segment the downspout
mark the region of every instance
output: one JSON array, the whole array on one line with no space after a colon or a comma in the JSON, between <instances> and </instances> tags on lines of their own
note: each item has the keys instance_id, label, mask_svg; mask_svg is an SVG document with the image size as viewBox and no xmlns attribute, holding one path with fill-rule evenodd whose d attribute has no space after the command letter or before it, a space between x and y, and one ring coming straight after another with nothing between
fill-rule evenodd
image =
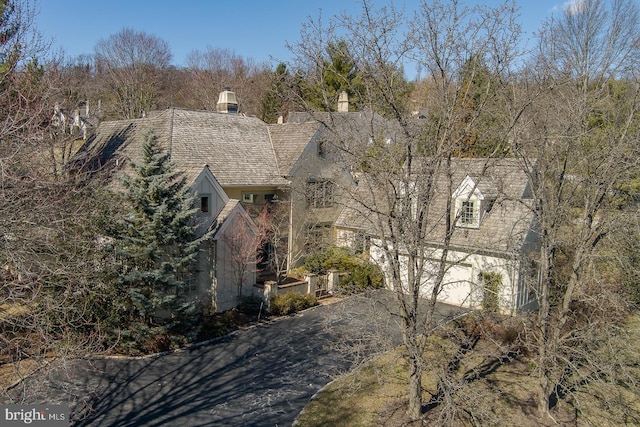
<instances>
[{"instance_id":1,"label":"downspout","mask_svg":"<svg viewBox=\"0 0 640 427\"><path fill-rule=\"evenodd\" d=\"M511 298L512 300L511 307L510 311L511 311L510 315L513 316L517 315L518 311L517 302L518 304L518 295L520 288L520 284L519 282L520 276L519 272L520 268L520 264L517 257L512 258L511 280L512 294Z\"/></svg>"},{"instance_id":2,"label":"downspout","mask_svg":"<svg viewBox=\"0 0 640 427\"><path fill-rule=\"evenodd\" d=\"M294 203L292 195L293 192L290 187L289 202L290 207L289 220L289 225L288 223L289 230L288 245L287 262L287 266L286 268L287 274L290 272L293 254L294 244L293 214L294 212L293 205Z\"/></svg>"}]
</instances>

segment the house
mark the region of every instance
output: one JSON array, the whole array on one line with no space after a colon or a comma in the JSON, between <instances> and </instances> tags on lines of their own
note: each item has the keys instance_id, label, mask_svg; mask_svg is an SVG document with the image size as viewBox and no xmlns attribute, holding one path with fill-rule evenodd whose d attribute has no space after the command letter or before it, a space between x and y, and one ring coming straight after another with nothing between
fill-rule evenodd
<instances>
[{"instance_id":1,"label":"house","mask_svg":"<svg viewBox=\"0 0 640 427\"><path fill-rule=\"evenodd\" d=\"M537 307L537 296L535 286L537 274L537 254L539 250L536 218L531 208L529 180L514 159L468 159L454 160L451 168L452 174L442 173L435 181L434 199L431 203L427 238L424 244L425 272L422 294L428 297L433 287L433 279L443 253L448 200L452 207L450 220L453 228L449 244L442 292L439 296L440 301L467 308L481 308L493 295L502 313L514 314ZM375 213L361 205L352 205L345 208L336 222L337 245L355 247L361 250L368 250L373 261L380 265L387 276L387 284L391 284L391 271L373 224ZM488 277L499 277L495 290L487 283ZM402 275L407 275L406 256L401 261ZM451 188L455 189L450 193L446 192Z\"/></svg>"},{"instance_id":2,"label":"house","mask_svg":"<svg viewBox=\"0 0 640 427\"><path fill-rule=\"evenodd\" d=\"M366 149L374 141L390 142L395 136L392 128L386 120L379 115L370 111L349 111L349 100L346 92L342 92L339 98L336 112L289 112L287 120L287 124L317 123L321 125L315 140L317 155L324 161L322 170L297 174L307 178L307 209L315 207L315 215L306 221L309 226L305 242L306 246L318 249L335 244L337 237L336 222L349 202L350 194L355 186L357 175L350 165L343 158L343 152L353 153ZM306 168L319 162L301 162ZM304 209L306 205L300 204L297 209Z\"/></svg>"},{"instance_id":3,"label":"house","mask_svg":"<svg viewBox=\"0 0 640 427\"><path fill-rule=\"evenodd\" d=\"M269 126L280 172L289 182L290 232L288 252L289 266L293 267L300 264L306 255L313 253L333 243L334 238L333 233L334 224L342 209L345 190L353 185L352 177L340 160L339 154L329 142L326 127L318 121L309 120L297 122L288 122Z\"/></svg>"},{"instance_id":4,"label":"house","mask_svg":"<svg viewBox=\"0 0 640 427\"><path fill-rule=\"evenodd\" d=\"M432 279L442 255L445 234L447 202L451 200L453 231L449 244L443 290L439 297L441 301L460 306L472 308L481 307L493 295L501 311L512 314L534 308L537 303L536 283L539 246L536 217L532 211L528 178L514 159L454 159L451 168L452 174L442 173L435 181L434 196L424 253L427 257L425 278L422 291L426 297L433 286ZM323 124L323 133L328 146L335 145L359 159L367 158L368 151L377 144L392 144L404 134L383 118L373 112L348 110L348 97L343 92L336 112L319 112L289 113L288 122L316 121ZM350 170L355 182L351 193L356 197L347 197L331 231L336 245L350 247L356 252L368 252L371 260L380 265L387 276L387 284L392 283L390 267L380 246L379 226L373 226L376 216L375 211L385 206L372 199L379 188L367 187L367 173L359 167L360 171ZM496 292L488 281L493 277L501 282ZM418 115L416 125L423 118Z\"/></svg>"},{"instance_id":5,"label":"house","mask_svg":"<svg viewBox=\"0 0 640 427\"><path fill-rule=\"evenodd\" d=\"M197 212L193 222L197 225L196 235L201 236L210 231L212 236L200 246L197 254L194 273L186 279L187 288L186 297L195 300L197 306L202 310L224 311L237 306L243 296L251 296L256 279L256 267L255 246L248 249L237 242L246 241L248 245L256 243L258 232L252 220L238 199L230 198L211 171L209 165L181 162L178 166L196 199ZM162 127L154 126L162 123L162 118L105 122L101 123L97 131L81 149L74 159L75 163L87 169L101 172L102 177L107 176L113 188L120 189L118 176L128 172L126 165L131 160L139 160L142 153L141 148L148 130L153 130L167 149L168 145ZM238 252L245 257L238 260Z\"/></svg>"},{"instance_id":6,"label":"house","mask_svg":"<svg viewBox=\"0 0 640 427\"><path fill-rule=\"evenodd\" d=\"M379 235L369 226L374 214L366 201L355 209L348 194L365 187L366 173L355 174L342 160L341 150L367 150L374 144L392 144L397 135L384 119L372 112L348 112L348 98L343 95L337 112L290 113L287 122L269 125L256 118L238 114L235 94L225 90L219 97L218 112L174 108L150 113L143 119L102 122L73 160L79 167L109 175L121 169L139 150L147 130L152 130L170 154L172 161L188 173L193 190L198 196L199 216L215 234L203 249L194 281L194 293L204 299L209 291L211 304L218 311L232 307L257 279L253 266L238 279L231 255L229 235L245 235L250 242L256 232L251 220L267 207L279 205L286 214L286 270L298 265L308 253L334 243L365 252L389 274L389 270L379 245ZM502 311L513 313L535 306L536 296L529 279L535 275L537 242L535 217L529 208L528 180L512 160L457 159L452 166L451 182L438 182L434 209L444 211L447 198L453 200L455 229L450 243L442 301L467 307L480 307L490 291L485 282L488 272L501 279L497 297ZM434 214L435 221L426 244L431 264L442 254L442 215ZM424 281L424 294L429 292L429 280Z\"/></svg>"},{"instance_id":7,"label":"house","mask_svg":"<svg viewBox=\"0 0 640 427\"><path fill-rule=\"evenodd\" d=\"M98 101L98 107L94 110L90 110L90 102L88 100L81 103L78 107L71 112L64 109L57 103L54 106L54 111L50 121L52 128L61 134L78 135L85 141L88 135L95 127L100 115L100 101Z\"/></svg>"},{"instance_id":8,"label":"house","mask_svg":"<svg viewBox=\"0 0 640 427\"><path fill-rule=\"evenodd\" d=\"M287 218L285 235L288 257L287 269L301 261L302 252L310 247L310 238L332 228L340 210L336 201L337 188L351 183L349 174L344 172L323 144L321 136L322 124L317 122L283 123L269 125L254 117L237 114L237 103L232 92L224 91L220 96L217 112L172 108L147 114L145 118L102 122L73 159L76 168L107 176L118 173L129 160L138 156L147 131L151 130L170 155L172 161L182 170L189 171L194 190L199 199L197 205L207 210L207 214L214 218L229 211L228 207L218 212L216 201L227 204L240 201L231 213L244 217L243 210L254 218L266 207L277 203L285 208ZM230 270L229 254L222 252L219 243L217 249L205 248L205 252L217 251L214 256L210 253L208 266L201 260L198 270L198 290L213 280L211 269L215 268L217 272ZM229 298L222 298L220 291L231 276L217 276L215 309L224 310L230 303ZM219 225L221 236L227 227L224 222ZM247 275L247 280L255 279L255 275ZM238 294L245 292L241 286Z\"/></svg>"},{"instance_id":9,"label":"house","mask_svg":"<svg viewBox=\"0 0 640 427\"><path fill-rule=\"evenodd\" d=\"M198 195L198 209L196 221L198 225L197 234L201 236L206 232L212 231L212 236L199 247L194 275L187 281L188 293L202 309L207 309L216 312L231 309L239 303L241 296L251 296L256 279L256 258L249 251L256 250L249 246L257 240L258 232L253 222L238 200L230 199L210 171L209 167L205 165L196 176L197 169L185 170L187 179L191 183L191 192ZM247 242L246 246L236 243Z\"/></svg>"}]
</instances>

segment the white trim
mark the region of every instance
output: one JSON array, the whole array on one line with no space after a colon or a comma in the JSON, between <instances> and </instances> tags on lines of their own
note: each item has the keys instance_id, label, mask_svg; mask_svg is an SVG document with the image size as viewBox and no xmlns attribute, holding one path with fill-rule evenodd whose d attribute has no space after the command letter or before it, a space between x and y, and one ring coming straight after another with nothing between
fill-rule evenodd
<instances>
[{"instance_id":1,"label":"white trim","mask_svg":"<svg viewBox=\"0 0 640 427\"><path fill-rule=\"evenodd\" d=\"M229 200L229 198L223 189L218 182L213 174L207 166L204 166L202 170L191 186L192 193L196 193L195 190L204 179L208 180L210 184L215 191L220 197L225 205Z\"/></svg>"},{"instance_id":2,"label":"white trim","mask_svg":"<svg viewBox=\"0 0 640 427\"><path fill-rule=\"evenodd\" d=\"M463 198L483 200L486 198L480 191L477 185L468 174L465 178L453 193L452 198L457 199L462 197Z\"/></svg>"},{"instance_id":3,"label":"white trim","mask_svg":"<svg viewBox=\"0 0 640 427\"><path fill-rule=\"evenodd\" d=\"M243 220L248 224L249 228L254 235L258 235L259 232L257 227L254 222L246 211L239 202L231 211L224 220L216 232L214 238L216 241L220 235L221 236L233 221L234 220Z\"/></svg>"},{"instance_id":4,"label":"white trim","mask_svg":"<svg viewBox=\"0 0 640 427\"><path fill-rule=\"evenodd\" d=\"M466 228L479 228L480 222L480 209L482 205L480 200L476 198L472 198L458 197L455 201L455 218L457 227ZM466 222L462 220L467 218L463 211L464 205L470 203L472 204L472 222Z\"/></svg>"}]
</instances>

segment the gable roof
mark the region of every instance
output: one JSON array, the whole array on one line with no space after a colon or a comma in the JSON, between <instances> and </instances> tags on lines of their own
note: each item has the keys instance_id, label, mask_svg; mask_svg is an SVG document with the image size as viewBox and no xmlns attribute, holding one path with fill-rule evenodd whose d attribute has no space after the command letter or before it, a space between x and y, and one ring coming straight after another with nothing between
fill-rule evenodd
<instances>
[{"instance_id":1,"label":"gable roof","mask_svg":"<svg viewBox=\"0 0 640 427\"><path fill-rule=\"evenodd\" d=\"M210 187L216 194L223 204L221 209L216 212L214 216L208 215L196 215L197 227L196 233L201 236L208 230L213 227L219 222L223 221L226 216L223 212L233 207L237 201L228 198L228 197L217 181L215 177L211 172L207 165L200 167L192 165L184 169L185 178L190 185L190 189L193 195L197 193L197 188L202 181L207 181Z\"/></svg>"},{"instance_id":2,"label":"gable roof","mask_svg":"<svg viewBox=\"0 0 640 427\"><path fill-rule=\"evenodd\" d=\"M235 199L229 199L222 210L218 214L214 220L209 227L209 231L213 231L212 238L217 238L219 233L227 226L233 218L231 214L236 209L244 211L239 201Z\"/></svg>"},{"instance_id":3,"label":"gable roof","mask_svg":"<svg viewBox=\"0 0 640 427\"><path fill-rule=\"evenodd\" d=\"M235 221L243 221L247 225L240 230L250 232L256 237L259 233L258 229L254 222L242 205L239 200L234 199L230 199L223 209L218 215L215 222L212 225L209 230L213 232L212 239L218 239L223 234L228 227L232 227ZM237 228L236 230L232 230L232 232L238 232Z\"/></svg>"},{"instance_id":4,"label":"gable roof","mask_svg":"<svg viewBox=\"0 0 640 427\"><path fill-rule=\"evenodd\" d=\"M365 154L371 145L380 143L389 144L404 138L405 134L395 121L388 120L379 114L368 110L353 112L290 112L287 119L287 123L301 123L307 121L321 123L322 127L317 138L325 142L329 150L333 147L333 152L338 154L341 159L348 162L354 158Z\"/></svg>"},{"instance_id":5,"label":"gable roof","mask_svg":"<svg viewBox=\"0 0 640 427\"><path fill-rule=\"evenodd\" d=\"M466 176L454 192L452 196L454 198L465 196L471 196L476 197L482 200L487 199L494 199L499 196L499 191L493 180L490 176L478 176L472 177L469 175Z\"/></svg>"},{"instance_id":6,"label":"gable roof","mask_svg":"<svg viewBox=\"0 0 640 427\"><path fill-rule=\"evenodd\" d=\"M101 123L95 133L87 142L74 159L74 163L94 170L114 165L121 158L136 158L144 141L144 136L150 129L171 154L171 159L180 167L196 164L207 164L221 186L278 186L287 185L277 166L276 155L273 148L267 125L255 117L206 111L188 110L171 108L140 119L111 121Z\"/></svg>"},{"instance_id":7,"label":"gable roof","mask_svg":"<svg viewBox=\"0 0 640 427\"><path fill-rule=\"evenodd\" d=\"M534 225L535 217L530 207L529 183L525 174L514 159L456 159L452 164L452 182L454 190L473 177L476 188L486 192L494 201L483 215L479 228L475 229L457 229L453 234L451 242L453 246L477 251L512 252L520 250L528 234ZM430 206L429 219L430 225L428 237L429 244L437 245L442 243L445 230L445 215L449 184L447 174L442 172L436 180L435 198ZM375 235L373 224L376 215L362 202L358 203L352 200L342 211L336 223L337 227L363 231ZM380 189L373 189L368 185L365 176L360 179L357 198L366 200L367 195ZM384 206L374 206L378 209L384 209Z\"/></svg>"},{"instance_id":8,"label":"gable roof","mask_svg":"<svg viewBox=\"0 0 640 427\"><path fill-rule=\"evenodd\" d=\"M277 167L279 172L282 176L286 176L290 175L296 162L301 156L306 148L316 137L322 126L317 122L304 122L300 123L289 123L268 125L268 128L272 143L273 149L275 154Z\"/></svg>"}]
</instances>

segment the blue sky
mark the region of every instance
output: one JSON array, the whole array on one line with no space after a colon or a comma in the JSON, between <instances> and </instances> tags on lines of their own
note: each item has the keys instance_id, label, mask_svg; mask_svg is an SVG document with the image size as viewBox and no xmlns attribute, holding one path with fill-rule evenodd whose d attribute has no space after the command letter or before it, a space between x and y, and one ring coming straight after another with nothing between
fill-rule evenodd
<instances>
[{"instance_id":1,"label":"blue sky","mask_svg":"<svg viewBox=\"0 0 640 427\"><path fill-rule=\"evenodd\" d=\"M173 54L173 63L179 66L183 65L188 54L194 50L204 51L209 46L229 49L246 58L252 58L258 62L286 60L290 57L285 45L298 41L301 26L309 16L316 18L322 9L323 20L342 11L359 14L361 4L355 0L240 0L89 0L81 1L37 0L36 26L45 38L53 41L53 47L63 49L67 57L74 57L80 54L91 54L97 41L107 38L125 28L130 28L157 36L167 41ZM567 0L518 0L523 28L528 34L536 30L542 21ZM419 4L418 0L393 0L394 6L412 10ZM466 0L475 3L497 4L498 0ZM390 0L375 0L375 4L387 4Z\"/></svg>"}]
</instances>

